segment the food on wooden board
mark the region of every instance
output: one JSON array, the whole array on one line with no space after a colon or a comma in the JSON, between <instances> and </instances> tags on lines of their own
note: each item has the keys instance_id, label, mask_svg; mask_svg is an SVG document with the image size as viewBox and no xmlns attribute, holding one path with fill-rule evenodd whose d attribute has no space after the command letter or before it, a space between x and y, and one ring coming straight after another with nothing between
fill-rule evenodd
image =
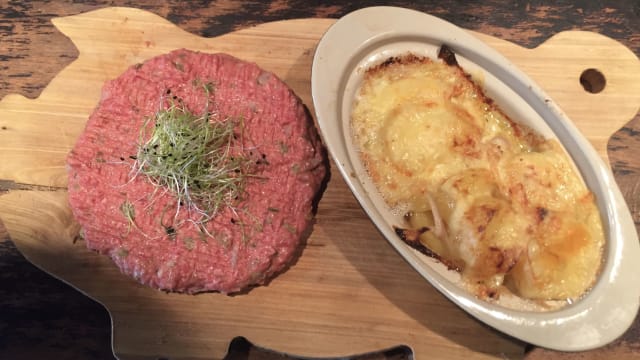
<instances>
[{"instance_id":1,"label":"food on wooden board","mask_svg":"<svg viewBox=\"0 0 640 360\"><path fill-rule=\"evenodd\" d=\"M480 298L496 298L503 292L512 292L523 298L538 300L562 300L579 298L593 285L600 268L604 238L601 219L592 194L586 187L569 157L555 139L545 139L530 128L512 120L495 104L459 65L453 52L444 45L437 60L410 54L390 58L380 64L367 69L352 110L351 124L353 136L363 163L380 193L389 206L405 214L406 224L396 230L402 239L415 248L438 259L450 268L460 271L465 284Z\"/></svg>"},{"instance_id":2,"label":"food on wooden board","mask_svg":"<svg viewBox=\"0 0 640 360\"><path fill-rule=\"evenodd\" d=\"M252 64L225 54L207 54L181 49L154 58L130 68L117 78L105 84L100 101L67 159L69 180L69 202L88 248L110 256L122 271L144 284L162 290L191 293L210 291L234 293L265 282L286 268L299 253L301 245L310 231L320 190L328 170L325 151L311 118L301 101L288 86L274 75Z\"/></svg>"}]
</instances>

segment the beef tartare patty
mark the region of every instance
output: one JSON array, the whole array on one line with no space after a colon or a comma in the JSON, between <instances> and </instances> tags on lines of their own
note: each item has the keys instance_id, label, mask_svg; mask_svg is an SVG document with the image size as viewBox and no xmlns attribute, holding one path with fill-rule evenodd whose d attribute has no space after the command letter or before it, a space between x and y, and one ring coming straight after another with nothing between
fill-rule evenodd
<instances>
[{"instance_id":1,"label":"beef tartare patty","mask_svg":"<svg viewBox=\"0 0 640 360\"><path fill-rule=\"evenodd\" d=\"M162 290L192 293L207 291L237 292L249 286L263 283L286 267L295 256L313 220L313 207L327 172L326 155L312 120L299 98L276 76L258 67L225 54L206 54L181 49L131 67L116 79L105 83L100 102L67 159L69 179L69 200L74 216L81 226L88 248L110 256L122 272L149 286ZM154 116L171 104L179 104L195 114L206 114L210 122L235 120L230 158L241 157L250 165L242 189L231 206L223 206L210 219L182 203L175 190L159 186L142 172L136 156L149 133L140 130L154 125Z\"/></svg>"}]
</instances>

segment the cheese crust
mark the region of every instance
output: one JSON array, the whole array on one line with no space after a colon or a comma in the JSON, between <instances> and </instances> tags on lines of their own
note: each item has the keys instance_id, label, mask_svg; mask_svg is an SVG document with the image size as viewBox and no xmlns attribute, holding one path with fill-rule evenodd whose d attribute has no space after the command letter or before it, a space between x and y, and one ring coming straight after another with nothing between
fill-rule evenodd
<instances>
[{"instance_id":1,"label":"cheese crust","mask_svg":"<svg viewBox=\"0 0 640 360\"><path fill-rule=\"evenodd\" d=\"M507 289L523 298L544 300L573 299L580 297L593 285L600 267L604 237L600 216L592 194L586 187L567 154L554 139L545 139L527 127L512 121L453 60L439 61L409 54L392 58L367 70L353 106L351 122L352 134L365 167L388 206L408 208L407 234L414 234L417 240L451 268L460 270L465 281L472 286L477 295L494 297Z\"/></svg>"}]
</instances>

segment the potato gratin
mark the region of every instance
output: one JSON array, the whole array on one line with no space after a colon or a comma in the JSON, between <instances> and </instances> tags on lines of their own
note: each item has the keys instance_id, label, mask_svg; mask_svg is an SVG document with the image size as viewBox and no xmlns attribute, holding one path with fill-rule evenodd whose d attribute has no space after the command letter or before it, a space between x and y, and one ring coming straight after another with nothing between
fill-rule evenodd
<instances>
[{"instance_id":1,"label":"potato gratin","mask_svg":"<svg viewBox=\"0 0 640 360\"><path fill-rule=\"evenodd\" d=\"M604 237L601 221L593 196L577 173L572 162L556 140L544 139L527 127L512 121L496 106L458 65L452 52L443 46L440 53L441 62L410 54L400 57L395 57L367 70L352 110L352 131L363 162L377 188L389 206L406 210L406 224L396 232L410 245L440 260L450 268L460 271L463 279L479 297L496 297L506 289L523 298L539 300L561 300L578 298L593 285L600 267Z\"/></svg>"}]
</instances>

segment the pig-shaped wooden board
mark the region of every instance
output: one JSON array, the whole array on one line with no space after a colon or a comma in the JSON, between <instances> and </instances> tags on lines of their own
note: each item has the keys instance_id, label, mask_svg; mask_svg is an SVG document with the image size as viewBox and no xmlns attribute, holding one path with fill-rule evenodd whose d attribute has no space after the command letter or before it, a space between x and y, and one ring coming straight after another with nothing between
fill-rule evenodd
<instances>
[{"instance_id":1,"label":"pig-shaped wooden board","mask_svg":"<svg viewBox=\"0 0 640 360\"><path fill-rule=\"evenodd\" d=\"M54 19L55 26L72 40L79 50L79 57L57 75L35 101L11 94L0 101L0 181L9 191L0 196L0 216L12 240L31 262L103 304L110 312L113 323L113 351L118 357L223 358L233 337L244 336L255 344L287 353L311 357L330 357L364 353L404 344L410 346L418 358L479 359L498 357L514 358L522 356L525 345L482 324L451 303L418 274L386 242L366 216L339 175L334 171L318 207L316 223L301 256L292 267L269 283L237 296L209 293L194 295L167 293L148 288L121 274L108 257L87 250L67 204L65 159L98 102L104 82L114 78L134 64L181 47L210 53L225 52L274 72L298 94L313 113L310 90L311 63L317 43L334 19L300 19L264 24L214 38L195 37L152 13L130 8L107 8L75 16ZM619 43L598 34L583 32L561 32L534 50L481 34L477 36L506 56L543 87L551 95L605 158L608 137L636 115L640 101L640 64L634 54ZM607 87L601 94L586 93L577 79L586 68L596 68L606 74Z\"/></svg>"}]
</instances>

